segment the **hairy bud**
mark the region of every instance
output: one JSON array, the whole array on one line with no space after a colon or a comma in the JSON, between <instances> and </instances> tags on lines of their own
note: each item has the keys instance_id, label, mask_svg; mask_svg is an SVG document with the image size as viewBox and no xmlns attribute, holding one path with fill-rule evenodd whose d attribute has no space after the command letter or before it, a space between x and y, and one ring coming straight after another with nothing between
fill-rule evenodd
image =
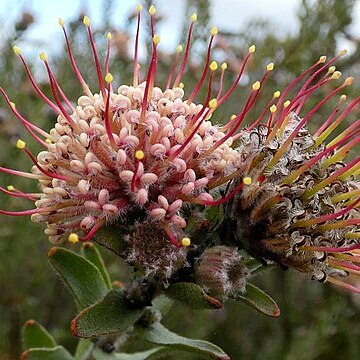
<instances>
[{"instance_id":1,"label":"hairy bud","mask_svg":"<svg viewBox=\"0 0 360 360\"><path fill-rule=\"evenodd\" d=\"M243 293L245 289L246 280L249 274L242 261L242 257L235 248L223 246L215 246L204 251L197 263L195 272L196 282L209 294L222 300L226 300L231 293Z\"/></svg>"}]
</instances>

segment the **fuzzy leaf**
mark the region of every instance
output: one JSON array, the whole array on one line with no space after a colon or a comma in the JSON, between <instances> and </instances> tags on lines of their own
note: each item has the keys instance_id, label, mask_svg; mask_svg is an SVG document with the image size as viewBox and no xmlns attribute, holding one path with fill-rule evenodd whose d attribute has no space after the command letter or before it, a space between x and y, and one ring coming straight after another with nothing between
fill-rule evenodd
<instances>
[{"instance_id":1,"label":"fuzzy leaf","mask_svg":"<svg viewBox=\"0 0 360 360\"><path fill-rule=\"evenodd\" d=\"M47 331L47 330L34 320L28 320L24 325L22 329L22 340L24 351L32 348L52 348L57 345L55 340Z\"/></svg>"},{"instance_id":2,"label":"fuzzy leaf","mask_svg":"<svg viewBox=\"0 0 360 360\"><path fill-rule=\"evenodd\" d=\"M101 274L109 290L113 288L111 282L110 277L107 271L103 260L100 253L96 247L92 243L88 242L83 245L82 249L82 253L85 258L91 262L97 267Z\"/></svg>"},{"instance_id":3,"label":"fuzzy leaf","mask_svg":"<svg viewBox=\"0 0 360 360\"><path fill-rule=\"evenodd\" d=\"M170 310L173 305L174 301L168 297L164 295L158 295L152 302L153 308L159 311L162 315L163 316Z\"/></svg>"},{"instance_id":4,"label":"fuzzy leaf","mask_svg":"<svg viewBox=\"0 0 360 360\"><path fill-rule=\"evenodd\" d=\"M178 283L172 284L169 288L165 290L164 294L172 299L179 301L194 309L218 309L222 308L222 303L218 300L214 298L207 295L201 287L193 283L188 283L184 282L182 283Z\"/></svg>"},{"instance_id":5,"label":"fuzzy leaf","mask_svg":"<svg viewBox=\"0 0 360 360\"><path fill-rule=\"evenodd\" d=\"M111 290L104 299L82 311L71 323L71 327L72 333L76 336L86 338L124 331L138 320L144 312L144 308L140 309L133 306L126 297L123 291L119 290Z\"/></svg>"},{"instance_id":6,"label":"fuzzy leaf","mask_svg":"<svg viewBox=\"0 0 360 360\"><path fill-rule=\"evenodd\" d=\"M93 263L78 255L73 252L63 248L57 248L55 247L50 249L48 254L49 256L50 262L56 271L61 277L72 292L81 310L95 303L104 297L108 291L106 284L100 272Z\"/></svg>"},{"instance_id":7,"label":"fuzzy leaf","mask_svg":"<svg viewBox=\"0 0 360 360\"><path fill-rule=\"evenodd\" d=\"M123 237L127 234L126 228L119 225L113 225L104 227L99 230L93 238L93 241L109 250L113 252L117 255L120 256L127 250L128 246Z\"/></svg>"},{"instance_id":8,"label":"fuzzy leaf","mask_svg":"<svg viewBox=\"0 0 360 360\"><path fill-rule=\"evenodd\" d=\"M169 349L162 347L158 347L149 350L130 354L124 353L120 353L106 354L100 350L99 349L95 350L93 354L92 355L95 360L149 360L153 359L158 358L159 355L164 355L169 353Z\"/></svg>"},{"instance_id":9,"label":"fuzzy leaf","mask_svg":"<svg viewBox=\"0 0 360 360\"><path fill-rule=\"evenodd\" d=\"M237 295L235 299L239 300L252 307L257 311L265 315L273 317L278 317L280 314L280 310L274 299L273 300L270 296L260 289L252 284L246 284L246 289L245 294Z\"/></svg>"},{"instance_id":10,"label":"fuzzy leaf","mask_svg":"<svg viewBox=\"0 0 360 360\"><path fill-rule=\"evenodd\" d=\"M75 353L75 360L88 360L94 348L94 343L89 340L85 339L80 339L77 345Z\"/></svg>"},{"instance_id":11,"label":"fuzzy leaf","mask_svg":"<svg viewBox=\"0 0 360 360\"><path fill-rule=\"evenodd\" d=\"M74 359L71 355L64 347L60 346L55 346L57 347L49 348L35 348L25 351L21 356L21 360L74 360Z\"/></svg>"},{"instance_id":12,"label":"fuzzy leaf","mask_svg":"<svg viewBox=\"0 0 360 360\"><path fill-rule=\"evenodd\" d=\"M156 322L151 325L146 327L139 325L136 326L136 333L143 337L147 341L154 344L167 346L176 349L182 350L193 353L197 353L208 356L211 358L226 360L230 359L228 355L220 348L212 343L200 340L189 339L176 334L170 331L158 322Z\"/></svg>"}]
</instances>

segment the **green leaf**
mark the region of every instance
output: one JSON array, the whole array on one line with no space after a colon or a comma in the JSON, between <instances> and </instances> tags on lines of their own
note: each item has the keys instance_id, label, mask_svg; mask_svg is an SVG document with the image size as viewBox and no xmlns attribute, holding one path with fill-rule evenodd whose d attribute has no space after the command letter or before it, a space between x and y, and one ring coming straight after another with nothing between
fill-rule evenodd
<instances>
[{"instance_id":1,"label":"green leaf","mask_svg":"<svg viewBox=\"0 0 360 360\"><path fill-rule=\"evenodd\" d=\"M85 339L80 339L77 345L75 353L75 360L88 360L94 348L94 343L89 340Z\"/></svg>"},{"instance_id":2,"label":"green leaf","mask_svg":"<svg viewBox=\"0 0 360 360\"><path fill-rule=\"evenodd\" d=\"M100 253L96 247L92 243L88 242L85 242L82 248L82 253L85 258L91 262L97 267L101 274L109 290L113 288L111 282L110 277L107 271L103 260Z\"/></svg>"},{"instance_id":3,"label":"green leaf","mask_svg":"<svg viewBox=\"0 0 360 360\"><path fill-rule=\"evenodd\" d=\"M61 346L56 346L58 347L48 348L34 348L26 351L22 354L21 359L22 360L75 360L72 356L65 348Z\"/></svg>"},{"instance_id":4,"label":"green leaf","mask_svg":"<svg viewBox=\"0 0 360 360\"><path fill-rule=\"evenodd\" d=\"M96 234L92 240L98 244L113 252L119 256L123 255L128 248L128 244L124 240L124 235L128 234L128 229L120 225L113 225L107 226L102 228L98 230Z\"/></svg>"},{"instance_id":5,"label":"green leaf","mask_svg":"<svg viewBox=\"0 0 360 360\"><path fill-rule=\"evenodd\" d=\"M157 347L159 348L156 348L145 351L130 354L124 353L120 353L106 354L100 350L99 349L95 350L93 354L92 355L95 360L148 360L157 358L160 355L168 354L169 350L167 348L161 347Z\"/></svg>"},{"instance_id":6,"label":"green leaf","mask_svg":"<svg viewBox=\"0 0 360 360\"><path fill-rule=\"evenodd\" d=\"M260 268L265 266L262 263L255 259L251 257L249 257L249 258L245 260L245 264L244 264L250 273L254 273L253 272L258 270Z\"/></svg>"},{"instance_id":7,"label":"green leaf","mask_svg":"<svg viewBox=\"0 0 360 360\"><path fill-rule=\"evenodd\" d=\"M143 337L147 341L159 345L164 345L176 349L182 350L193 353L197 353L201 354L206 355L212 358L224 360L230 359L228 355L220 348L212 343L200 340L189 339L176 334L170 331L158 322L156 322L147 327L139 325L136 326L136 333Z\"/></svg>"},{"instance_id":8,"label":"green leaf","mask_svg":"<svg viewBox=\"0 0 360 360\"><path fill-rule=\"evenodd\" d=\"M73 294L81 310L95 303L103 298L109 290L100 272L95 265L81 256L76 254L73 252L66 249L53 247L49 251L48 255L51 263L54 268L62 278Z\"/></svg>"},{"instance_id":9,"label":"green leaf","mask_svg":"<svg viewBox=\"0 0 360 360\"><path fill-rule=\"evenodd\" d=\"M144 312L144 308L139 309L133 306L126 297L123 291L119 290L111 290L104 299L82 311L71 323L71 327L72 333L76 336L86 338L124 331L138 320Z\"/></svg>"},{"instance_id":10,"label":"green leaf","mask_svg":"<svg viewBox=\"0 0 360 360\"><path fill-rule=\"evenodd\" d=\"M33 320L28 320L24 325L22 329L22 340L24 351L33 348L52 348L57 345L55 339L47 332L45 328L40 325L40 324Z\"/></svg>"},{"instance_id":11,"label":"green leaf","mask_svg":"<svg viewBox=\"0 0 360 360\"><path fill-rule=\"evenodd\" d=\"M184 282L182 283L177 283L173 284L168 288L164 292L165 295L177 301L181 302L190 307L194 309L218 309L222 308L222 303L218 300L214 298L207 295L201 287L193 283L188 283Z\"/></svg>"},{"instance_id":12,"label":"green leaf","mask_svg":"<svg viewBox=\"0 0 360 360\"><path fill-rule=\"evenodd\" d=\"M171 308L173 305L174 301L168 297L164 295L158 295L152 302L153 308L159 311L162 315L163 316L168 313L168 312Z\"/></svg>"},{"instance_id":13,"label":"green leaf","mask_svg":"<svg viewBox=\"0 0 360 360\"><path fill-rule=\"evenodd\" d=\"M252 258L249 258L245 263L246 268L250 271L250 277L252 278L261 274L275 267L277 267L277 265L273 263L269 263L266 265L263 264L257 260Z\"/></svg>"},{"instance_id":14,"label":"green leaf","mask_svg":"<svg viewBox=\"0 0 360 360\"><path fill-rule=\"evenodd\" d=\"M246 287L245 294L235 296L235 300L239 300L252 307L257 311L268 316L274 317L278 317L280 314L280 310L278 306L274 300L267 294L263 291L257 287L247 282Z\"/></svg>"}]
</instances>

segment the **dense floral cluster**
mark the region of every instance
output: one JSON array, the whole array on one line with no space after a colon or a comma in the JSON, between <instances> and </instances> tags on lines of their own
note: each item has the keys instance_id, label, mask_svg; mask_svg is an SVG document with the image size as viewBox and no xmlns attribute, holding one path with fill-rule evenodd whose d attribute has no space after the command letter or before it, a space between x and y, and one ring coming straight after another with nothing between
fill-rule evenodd
<instances>
[{"instance_id":1,"label":"dense floral cluster","mask_svg":"<svg viewBox=\"0 0 360 360\"><path fill-rule=\"evenodd\" d=\"M237 194L229 201L226 215L236 223L236 235L244 247L254 256L261 259L269 259L304 272L313 273L313 278L322 281L328 280L337 284L339 278L345 278L350 270L356 270L355 264L358 260L358 223L360 215L357 205L360 201L359 194L360 184L354 180L356 159L347 164L339 160L345 155L344 148L338 143L346 138L345 132L328 147L323 146L321 140L317 142L301 124L301 120L295 113L291 113L282 128L271 136L266 127L243 130L238 154L243 158L243 171L256 180ZM335 145L340 147L334 152ZM318 133L317 140L322 136Z\"/></svg>"},{"instance_id":2,"label":"dense floral cluster","mask_svg":"<svg viewBox=\"0 0 360 360\"><path fill-rule=\"evenodd\" d=\"M218 29L212 28L205 64L197 85L186 96L181 82L188 60L193 27L196 21L196 14L192 15L183 57L178 65L182 48L178 46L175 61L164 90L155 86L159 37L154 30L155 7L149 8L153 49L146 78L140 79L138 55L141 6L137 9L138 23L135 46L133 83L113 89L113 78L109 70L111 34L108 34L108 50L103 73L94 42L89 18L84 19L93 53L99 88L94 94L89 88L79 71L72 53L64 22L60 20L73 70L84 91L75 104L67 98L58 83L44 53L39 54L48 73L53 99L49 99L37 85L18 47L14 47L15 53L20 57L33 88L58 116L55 127L47 133L22 116L4 90L0 89L11 110L30 133L45 148L35 158L20 139L16 146L27 154L34 164L31 174L1 167L0 171L37 180L40 184L40 193L26 194L12 187L0 189L10 195L34 200L35 209L19 212L0 210L3 215L32 215L33 221L47 224L45 232L53 244L67 238L72 242L91 240L102 227L115 223L129 225L133 230L126 237L129 250L125 257L127 261L143 269L146 274L156 273L168 278L177 269L189 265L185 257L192 240L183 209L196 206L216 206L224 204L224 218L236 240L231 248L221 246L205 251L198 263L198 277L210 293L216 288L225 298L233 286L243 290L247 273L235 248L243 248L258 259L269 260L310 273L320 281L328 280L356 292L360 291L346 280L348 274L360 272L359 215L360 190L358 181L360 157L355 158L346 164L344 160L348 153L359 141L357 122L325 144L326 140L360 101L356 98L338 115L340 107L346 98L343 94L334 110L312 136L305 127L315 112L352 82L350 77L322 99L302 118L301 110L315 91L342 76L332 64L346 52L328 61L324 55L312 66L291 82L281 95L277 90L259 117L254 118L253 106L257 101L262 86L274 65L269 63L261 80L251 86L248 98L241 110L222 126L212 123L211 117L237 88L250 58L255 51L254 44L250 47L231 87L223 92L223 77L227 67L225 63L221 66L220 84L217 93L213 95L213 78L219 67L211 58L211 49ZM221 269L212 269L213 254L232 258L230 262L223 261ZM201 103L194 101L203 87L207 89L206 99ZM245 117L253 119L249 126L243 127Z\"/></svg>"}]
</instances>

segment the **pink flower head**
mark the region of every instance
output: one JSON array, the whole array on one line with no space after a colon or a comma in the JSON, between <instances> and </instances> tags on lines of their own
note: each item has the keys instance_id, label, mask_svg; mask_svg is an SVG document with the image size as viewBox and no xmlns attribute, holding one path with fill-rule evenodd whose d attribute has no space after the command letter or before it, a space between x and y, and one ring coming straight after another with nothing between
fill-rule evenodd
<instances>
[{"instance_id":1,"label":"pink flower head","mask_svg":"<svg viewBox=\"0 0 360 360\"><path fill-rule=\"evenodd\" d=\"M135 44L133 84L121 85L114 91L113 77L109 70L109 54L111 37L108 33L108 51L104 67L100 64L88 17L84 19L93 53L99 88L98 94L91 91L79 71L73 56L63 20L59 22L63 30L72 68L84 91L75 104L67 98L57 81L45 54L40 54L49 78L53 99L49 99L37 85L18 47L14 47L14 51L20 58L34 90L58 116L55 126L47 133L22 116L3 89L0 90L13 113L44 148L35 158L21 139L16 146L23 150L34 164L31 174L5 168L0 168L4 172L39 180L41 190L40 194L30 194L2 189L10 195L24 197L34 200L36 208L18 213L2 210L2 214L17 215L32 215L33 221L47 224L45 232L54 244L66 238L73 242L90 240L99 229L105 225L135 217L154 222L163 229L171 243L178 247L190 245L185 230L187 224L181 212L185 203L209 205L220 203L224 200L214 200L211 192L223 178L237 171L240 163L237 150L232 147L234 134L239 124L233 123L230 128L222 128L209 121L213 113L227 98L238 83L254 47L250 49L232 89L223 94L219 92L215 98L212 92L212 82L218 66L216 62L210 62L211 47L218 29L212 29L205 66L198 84L186 98L181 80L187 64L193 27L197 16L192 16L184 55L176 75L174 66L164 90L156 86L157 49L160 39L154 31L155 7L149 9L151 19L152 55L146 78L140 80L138 57L139 27L142 8L138 8L138 27ZM207 96L202 105L193 101L203 86L207 86ZM178 48L177 59L182 50ZM204 84L209 73L209 81Z\"/></svg>"}]
</instances>

